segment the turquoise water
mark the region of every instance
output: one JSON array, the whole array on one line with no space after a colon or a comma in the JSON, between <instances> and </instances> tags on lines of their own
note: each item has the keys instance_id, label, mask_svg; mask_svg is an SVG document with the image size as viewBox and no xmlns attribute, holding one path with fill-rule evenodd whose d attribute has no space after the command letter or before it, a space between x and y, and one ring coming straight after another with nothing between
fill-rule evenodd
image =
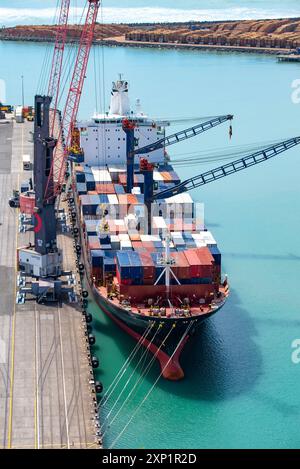
<instances>
[{"instance_id":1,"label":"turquoise water","mask_svg":"<svg viewBox=\"0 0 300 469\"><path fill-rule=\"evenodd\" d=\"M194 191L194 199L205 203L207 223L213 232L223 253L223 270L229 274L232 293L227 305L218 315L206 322L193 342L187 345L182 358L186 373L186 379L178 384L160 380L124 433L114 442L130 418L135 408L151 388L159 372L156 363L150 370L137 393L133 393L105 436L105 446L149 448L178 447L201 448L299 448L300 390L300 367L291 362L291 342L300 336L299 300L300 248L299 240L300 224L299 195L300 149L296 148L268 163ZM143 107L149 114L160 117L206 116L229 112L235 114L233 141L229 142L227 125L170 150L171 155L213 148L227 148L245 144L279 140L286 137L300 135L300 106L291 102L291 83L300 77L300 65L277 63L275 58L264 56L116 48L105 48L105 93L118 72L123 72L130 82L132 98L141 97ZM44 46L0 43L0 55L5 57L5 70L2 65L0 76L6 80L8 101L19 102L19 75L24 72L27 98L37 89L38 60L43 57ZM106 390L134 346L134 342L91 305L90 309L95 312L94 329L98 338L95 352L101 359L99 376ZM80 113L84 118L94 111L95 100L92 58ZM186 167L177 169L183 179L210 166L189 167L188 154ZM119 386L105 409L108 413L121 390ZM132 386L128 385L111 415L119 408ZM120 385L125 383L135 366L136 362L130 366ZM142 372L135 371L134 376L138 380Z\"/></svg>"}]
</instances>

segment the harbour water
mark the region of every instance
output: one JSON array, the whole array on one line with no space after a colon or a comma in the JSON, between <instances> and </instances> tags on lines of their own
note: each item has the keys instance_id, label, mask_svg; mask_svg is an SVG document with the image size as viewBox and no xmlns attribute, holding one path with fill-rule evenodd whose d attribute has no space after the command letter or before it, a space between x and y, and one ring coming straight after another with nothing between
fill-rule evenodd
<instances>
[{"instance_id":1,"label":"harbour water","mask_svg":"<svg viewBox=\"0 0 300 469\"><path fill-rule=\"evenodd\" d=\"M223 253L223 266L229 277L232 293L227 305L220 313L206 323L186 348L182 357L186 375L185 381L175 383L159 381L123 432L139 404L149 392L159 373L158 367L155 363L144 379L140 370L134 370L139 358L131 361L117 391L108 402L104 412L111 424L105 435L105 445L123 448L267 448L299 448L300 388L300 365L292 364L292 341L300 337L299 297L300 251L299 235L300 229L299 189L300 151L297 147L270 162L194 191L193 196L196 201L205 203L206 219ZM105 48L92 54L80 112L82 118L88 117L95 108L94 58L105 56L105 67L96 65L105 79L99 89L108 101L111 82L119 71L130 81L132 98L140 98L144 111L155 117L178 117L211 116L227 113L234 113L233 138L230 142L226 125L213 130L194 140L170 149L171 157L186 158L186 166L177 169L182 179L218 165L218 161L194 166L189 165L189 153L200 151L203 155L212 148L227 152L231 147L278 141L284 138L300 135L300 105L292 102L292 82L300 77L300 69L298 64L278 64L275 57L204 52L119 48ZM20 104L20 74L25 76L26 103L36 91L39 71L44 55L45 45L0 42L0 56L6 59L1 61L0 76L7 84L7 103ZM100 359L99 377L106 390L136 344L91 304L90 309L94 314L93 328L97 339L95 353ZM131 379L113 410L114 403L132 373ZM150 356L141 358L146 368ZM134 388L132 384L140 379L141 386ZM171 132L183 127L173 126ZM114 417L123 404L118 416Z\"/></svg>"}]
</instances>

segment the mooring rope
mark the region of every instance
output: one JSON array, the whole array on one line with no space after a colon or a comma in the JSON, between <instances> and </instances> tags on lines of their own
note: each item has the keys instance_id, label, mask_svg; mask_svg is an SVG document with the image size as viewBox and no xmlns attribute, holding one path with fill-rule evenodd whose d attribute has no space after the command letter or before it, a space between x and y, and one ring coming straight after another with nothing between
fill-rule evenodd
<instances>
[{"instance_id":1,"label":"mooring rope","mask_svg":"<svg viewBox=\"0 0 300 469\"><path fill-rule=\"evenodd\" d=\"M103 434L103 437L107 431L111 426L127 402L137 386L141 384L142 380L150 370L161 348L164 344L170 335L173 330L174 330L175 324L173 324L172 328L169 330L166 336L163 340L155 353L147 366L144 371L136 382L125 400L117 412L109 423L107 423L107 427ZM111 413L113 409L112 408L106 419L108 418Z\"/></svg>"},{"instance_id":2,"label":"mooring rope","mask_svg":"<svg viewBox=\"0 0 300 469\"><path fill-rule=\"evenodd\" d=\"M151 322L151 323L140 338L139 340L125 362L121 368L108 388L101 401L98 405L98 408L106 404L110 397L113 393L117 385L127 370L127 367L129 363L135 356L141 347L144 341L150 332L153 327L154 323L155 322Z\"/></svg>"},{"instance_id":3,"label":"mooring rope","mask_svg":"<svg viewBox=\"0 0 300 469\"><path fill-rule=\"evenodd\" d=\"M137 406L130 419L129 420L115 439L109 449L113 449L115 445L120 438L126 430L139 410L148 398L151 393L155 387L157 383L174 356L180 346L188 333L194 322L195 321L192 321L187 328L179 342L173 353L155 381L146 395L139 405Z\"/></svg>"}]
</instances>

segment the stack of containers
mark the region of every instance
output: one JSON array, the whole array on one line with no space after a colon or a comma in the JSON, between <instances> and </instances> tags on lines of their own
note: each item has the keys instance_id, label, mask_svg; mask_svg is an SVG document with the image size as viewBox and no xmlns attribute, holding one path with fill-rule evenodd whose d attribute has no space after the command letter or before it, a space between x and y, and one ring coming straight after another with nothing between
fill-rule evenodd
<instances>
[{"instance_id":1,"label":"stack of containers","mask_svg":"<svg viewBox=\"0 0 300 469\"><path fill-rule=\"evenodd\" d=\"M101 279L102 279L103 271L103 264L105 255L104 251L100 250L94 250L90 251L90 257L91 269L92 277L95 277L97 281Z\"/></svg>"},{"instance_id":2,"label":"stack of containers","mask_svg":"<svg viewBox=\"0 0 300 469\"><path fill-rule=\"evenodd\" d=\"M141 282L145 285L153 285L155 282L155 266L152 258L150 253L146 252L139 252L139 255L143 270L143 282Z\"/></svg>"},{"instance_id":3,"label":"stack of containers","mask_svg":"<svg viewBox=\"0 0 300 469\"><path fill-rule=\"evenodd\" d=\"M143 280L143 270L139 254L136 252L133 251L129 252L117 252L117 278L120 285L141 285Z\"/></svg>"},{"instance_id":4,"label":"stack of containers","mask_svg":"<svg viewBox=\"0 0 300 469\"><path fill-rule=\"evenodd\" d=\"M213 283L214 267L214 259L207 247L200 247L202 248L191 249L184 252L184 254L190 266L190 279L189 281L192 285L193 283L198 284L209 284Z\"/></svg>"}]
</instances>

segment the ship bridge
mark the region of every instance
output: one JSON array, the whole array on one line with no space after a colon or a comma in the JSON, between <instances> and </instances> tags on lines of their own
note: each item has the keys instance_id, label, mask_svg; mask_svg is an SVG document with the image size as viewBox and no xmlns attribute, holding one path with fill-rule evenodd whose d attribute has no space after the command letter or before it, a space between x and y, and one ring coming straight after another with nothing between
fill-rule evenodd
<instances>
[{"instance_id":1,"label":"ship bridge","mask_svg":"<svg viewBox=\"0 0 300 469\"><path fill-rule=\"evenodd\" d=\"M137 148L152 144L161 139L164 134L161 127L145 114L141 111L141 102L137 100L135 110L131 110L128 92L128 82L121 79L113 83L109 111L103 114L95 113L89 121L82 121L77 123L80 133L80 145L84 152L84 160L85 164L93 166L121 165L126 165L126 135L122 127L122 122L125 118L131 120L137 124L134 131L135 137L135 144ZM164 147L157 150L146 155L135 155L135 164L139 164L140 157L147 157L150 162L155 163L163 163L165 159Z\"/></svg>"}]
</instances>

